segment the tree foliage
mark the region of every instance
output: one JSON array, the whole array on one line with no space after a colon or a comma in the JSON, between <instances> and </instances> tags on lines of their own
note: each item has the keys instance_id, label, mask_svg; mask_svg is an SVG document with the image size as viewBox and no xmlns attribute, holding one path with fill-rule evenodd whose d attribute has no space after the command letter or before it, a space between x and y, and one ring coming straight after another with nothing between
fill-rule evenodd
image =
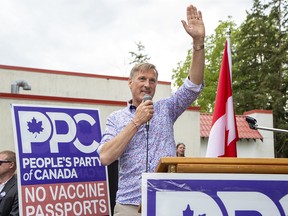
<instances>
[{"instance_id":1,"label":"tree foliage","mask_svg":"<svg viewBox=\"0 0 288 216\"><path fill-rule=\"evenodd\" d=\"M231 29L231 40L233 83L232 82L234 107L237 114L242 114L246 111L257 109L273 110L274 128L287 129L287 122L288 118L287 114L288 108L287 98L288 88L288 5L287 0L272 0L268 1L254 0L252 9L247 14L245 21L238 28L229 16L228 21L221 21L216 29L214 34L206 37L205 48L206 61L205 74L205 87L203 92L194 105L201 105L201 111L209 112L213 111L218 81L219 74L227 31ZM188 50L186 61L178 63L177 68L173 70L173 74L174 86L178 87L183 83L183 79L186 78L189 70L191 58L191 50ZM288 157L287 133L274 133L275 137L275 157Z\"/></svg>"},{"instance_id":2,"label":"tree foliage","mask_svg":"<svg viewBox=\"0 0 288 216\"><path fill-rule=\"evenodd\" d=\"M218 26L215 30L215 34L206 37L205 46L205 88L201 94L193 104L195 106L200 106L202 112L212 112L213 110L215 98L216 97L215 92L217 88L219 74L220 68L226 36L229 31L233 31L232 36L236 30L235 29L236 24L231 20L230 16L228 21L220 21ZM192 49L189 49L186 58L184 62L179 62L177 68L173 69L173 73L172 77L173 81L173 85L177 88L183 84L184 79L186 79L188 75L191 63L191 59Z\"/></svg>"},{"instance_id":3,"label":"tree foliage","mask_svg":"<svg viewBox=\"0 0 288 216\"><path fill-rule=\"evenodd\" d=\"M235 102L235 108L236 112L241 113L248 110L258 109L273 110L274 127L279 128L285 128L287 121L287 76L288 62L287 55L288 51L287 22L287 0L273 0L267 3L263 3L259 0L254 0L254 4L252 9L240 27L239 32L235 37L235 41L237 41L237 50L233 59L236 70L234 72L236 82L234 83L233 96ZM275 137L275 157L288 157L288 153L287 138L282 134L274 133Z\"/></svg>"},{"instance_id":4,"label":"tree foliage","mask_svg":"<svg viewBox=\"0 0 288 216\"><path fill-rule=\"evenodd\" d=\"M131 60L129 63L130 64L134 64L147 62L151 59L150 58L147 54L142 53L145 51L145 47L141 42L137 42L139 43L136 43L137 48L137 52L132 52L132 51L128 53L130 54L132 59Z\"/></svg>"}]
</instances>

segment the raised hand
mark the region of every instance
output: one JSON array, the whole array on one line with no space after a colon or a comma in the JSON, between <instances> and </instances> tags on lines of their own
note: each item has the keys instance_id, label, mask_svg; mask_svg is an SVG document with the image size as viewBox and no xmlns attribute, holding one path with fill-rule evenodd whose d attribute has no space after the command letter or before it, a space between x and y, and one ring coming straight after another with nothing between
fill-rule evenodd
<instances>
[{"instance_id":1,"label":"raised hand","mask_svg":"<svg viewBox=\"0 0 288 216\"><path fill-rule=\"evenodd\" d=\"M198 11L196 7L192 5L191 5L187 7L187 22L183 20L181 20L181 21L186 32L192 37L194 41L197 40L203 40L205 37L205 27L202 19L202 15L201 11Z\"/></svg>"}]
</instances>

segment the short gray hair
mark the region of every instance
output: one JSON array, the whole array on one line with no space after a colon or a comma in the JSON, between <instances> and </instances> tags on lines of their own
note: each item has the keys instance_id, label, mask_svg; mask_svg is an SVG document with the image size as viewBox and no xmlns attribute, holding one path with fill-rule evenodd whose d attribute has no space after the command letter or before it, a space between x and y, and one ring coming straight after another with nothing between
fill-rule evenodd
<instances>
[{"instance_id":1,"label":"short gray hair","mask_svg":"<svg viewBox=\"0 0 288 216\"><path fill-rule=\"evenodd\" d=\"M154 65L150 63L138 63L140 64L136 64L131 70L130 75L130 79L132 79L137 72L143 71L154 70L156 74L156 78L158 79L158 72L155 65Z\"/></svg>"},{"instance_id":2,"label":"short gray hair","mask_svg":"<svg viewBox=\"0 0 288 216\"><path fill-rule=\"evenodd\" d=\"M5 155L6 156L6 160L9 161L14 162L14 166L16 170L16 156L15 152L8 150L4 150L6 151L1 151L0 153L1 155Z\"/></svg>"}]
</instances>

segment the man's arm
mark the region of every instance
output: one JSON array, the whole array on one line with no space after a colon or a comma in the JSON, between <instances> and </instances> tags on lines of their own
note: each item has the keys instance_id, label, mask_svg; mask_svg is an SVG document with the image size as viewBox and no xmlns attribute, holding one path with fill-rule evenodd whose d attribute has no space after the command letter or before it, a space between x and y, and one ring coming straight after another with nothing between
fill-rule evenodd
<instances>
[{"instance_id":1,"label":"man's arm","mask_svg":"<svg viewBox=\"0 0 288 216\"><path fill-rule=\"evenodd\" d=\"M17 180L17 176L15 173L14 176L6 183L9 184L13 184L13 185L9 190L9 199L11 199L11 212L10 210L9 216L19 216L19 206L18 193Z\"/></svg>"},{"instance_id":2,"label":"man's arm","mask_svg":"<svg viewBox=\"0 0 288 216\"><path fill-rule=\"evenodd\" d=\"M11 211L9 215L12 216L19 216L19 202L18 198L17 185L13 186L17 188L15 188L16 192L16 193L14 197L14 200Z\"/></svg>"},{"instance_id":3,"label":"man's arm","mask_svg":"<svg viewBox=\"0 0 288 216\"><path fill-rule=\"evenodd\" d=\"M193 53L189 75L190 81L198 85L202 83L204 79L204 61L205 57L204 48L205 30L204 23L202 19L202 15L201 11L198 11L196 7L192 5L191 5L187 7L187 22L183 20L182 21L183 26L186 32L192 37L193 41Z\"/></svg>"},{"instance_id":4,"label":"man's arm","mask_svg":"<svg viewBox=\"0 0 288 216\"><path fill-rule=\"evenodd\" d=\"M116 136L112 139L102 145L100 152L100 160L102 165L108 165L110 164L119 158L125 150L127 146L130 142L133 137L137 132L139 127L143 124L147 122L153 115L153 111L150 110L154 107L153 106L152 101L148 100L148 101L143 102L137 107L135 115L131 122Z\"/></svg>"}]
</instances>

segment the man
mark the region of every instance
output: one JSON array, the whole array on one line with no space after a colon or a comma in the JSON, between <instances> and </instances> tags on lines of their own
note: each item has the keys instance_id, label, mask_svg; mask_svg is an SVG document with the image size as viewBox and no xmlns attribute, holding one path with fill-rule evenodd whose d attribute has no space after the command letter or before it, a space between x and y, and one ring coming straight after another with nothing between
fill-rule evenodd
<instances>
[{"instance_id":1,"label":"man","mask_svg":"<svg viewBox=\"0 0 288 216\"><path fill-rule=\"evenodd\" d=\"M147 63L138 64L132 68L128 83L132 96L127 107L121 110L113 112L107 119L106 128L101 141L98 151L102 165L108 165L119 158L119 176L118 189L116 199L116 204L114 210L114 216L129 216L140 215L137 210L141 200L141 174L144 172L153 172L155 169L161 157L176 156L176 152L173 127L175 121L191 104L197 97L203 88L204 66L204 47L205 29L201 13L195 6L191 5L187 7L187 22L182 20L183 27L193 40L193 51L192 62L188 77L183 84L170 98L162 99L154 103L150 100L143 99L145 95L154 96L157 84L158 72L154 65Z\"/></svg>"},{"instance_id":2,"label":"man","mask_svg":"<svg viewBox=\"0 0 288 216\"><path fill-rule=\"evenodd\" d=\"M10 151L4 151L0 152L0 216L18 216L19 214L18 200L17 179L15 174L16 168L16 157L14 152Z\"/></svg>"}]
</instances>

